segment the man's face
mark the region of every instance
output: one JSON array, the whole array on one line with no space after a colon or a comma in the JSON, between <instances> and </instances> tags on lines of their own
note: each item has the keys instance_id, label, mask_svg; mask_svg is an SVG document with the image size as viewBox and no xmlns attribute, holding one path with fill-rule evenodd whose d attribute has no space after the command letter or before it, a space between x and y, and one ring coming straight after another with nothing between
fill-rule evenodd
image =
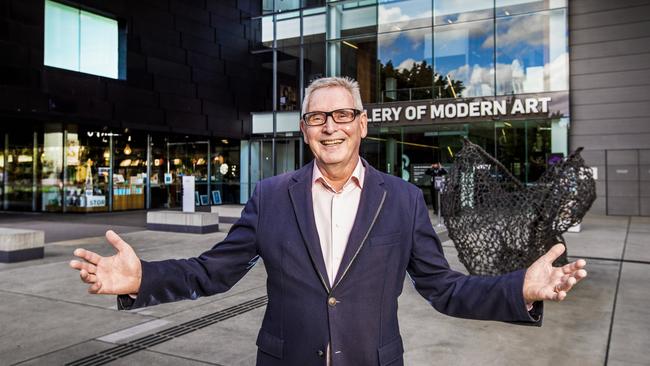
<instances>
[{"instance_id":1,"label":"man's face","mask_svg":"<svg viewBox=\"0 0 650 366\"><path fill-rule=\"evenodd\" d=\"M329 116L325 124L318 126L308 126L304 122L300 124L305 143L309 145L319 165L324 168L353 168L357 164L361 139L367 135L367 116L363 113L352 122L339 124L335 122ZM355 108L353 97L344 87L328 87L317 89L312 93L310 102L307 108L307 112L319 111L326 112L346 108Z\"/></svg>"}]
</instances>

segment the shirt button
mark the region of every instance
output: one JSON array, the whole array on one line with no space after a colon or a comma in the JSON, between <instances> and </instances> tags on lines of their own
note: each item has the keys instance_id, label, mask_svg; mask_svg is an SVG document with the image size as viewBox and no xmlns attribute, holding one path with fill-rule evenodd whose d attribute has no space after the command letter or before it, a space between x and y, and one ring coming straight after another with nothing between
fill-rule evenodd
<instances>
[{"instance_id":1,"label":"shirt button","mask_svg":"<svg viewBox=\"0 0 650 366\"><path fill-rule=\"evenodd\" d=\"M324 352L322 350L318 350L317 353L319 357L323 357L324 356Z\"/></svg>"},{"instance_id":2,"label":"shirt button","mask_svg":"<svg viewBox=\"0 0 650 366\"><path fill-rule=\"evenodd\" d=\"M328 305L332 307L334 307L336 305L337 301L335 297L330 297L328 300Z\"/></svg>"}]
</instances>

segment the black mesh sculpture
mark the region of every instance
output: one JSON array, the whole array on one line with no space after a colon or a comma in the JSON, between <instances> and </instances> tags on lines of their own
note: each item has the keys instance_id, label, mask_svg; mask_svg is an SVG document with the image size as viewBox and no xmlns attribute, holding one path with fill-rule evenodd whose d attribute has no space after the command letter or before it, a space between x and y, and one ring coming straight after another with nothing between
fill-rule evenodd
<instances>
[{"instance_id":1,"label":"black mesh sculpture","mask_svg":"<svg viewBox=\"0 0 650 366\"><path fill-rule=\"evenodd\" d=\"M556 243L565 243L562 235L568 228L580 222L596 198L595 183L591 172L580 155L581 147L566 158L551 166L534 185L526 186L515 177L500 163L477 145L465 140L463 149L457 153L441 198L441 209L450 238L457 248L459 260L472 275L496 275L527 267ZM567 263L566 253L554 263L560 265Z\"/></svg>"}]
</instances>

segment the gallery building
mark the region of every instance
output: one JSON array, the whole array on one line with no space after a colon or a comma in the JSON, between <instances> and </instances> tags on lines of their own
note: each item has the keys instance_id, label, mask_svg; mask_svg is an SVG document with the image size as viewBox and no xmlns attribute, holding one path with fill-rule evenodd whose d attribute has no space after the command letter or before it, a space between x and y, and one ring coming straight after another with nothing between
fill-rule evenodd
<instances>
[{"instance_id":1,"label":"gallery building","mask_svg":"<svg viewBox=\"0 0 650 366\"><path fill-rule=\"evenodd\" d=\"M303 0L112 0L3 0L0 7L0 210L87 212L179 207L182 175L193 175L196 179L198 205L245 202L259 179L298 169L312 158L298 131L303 90L315 78L333 75L351 76L359 81L365 109L369 118L369 135L362 144L362 156L376 168L420 186L428 196L430 181L423 173L434 161L450 167L465 138L477 143L503 163L522 182L532 186L552 161L581 146L587 163L595 168L598 198L591 212L616 215L650 215L650 0L415 0L347 1Z\"/></svg>"},{"instance_id":2,"label":"gallery building","mask_svg":"<svg viewBox=\"0 0 650 366\"><path fill-rule=\"evenodd\" d=\"M272 92L259 81L261 68L250 53L257 32L252 17L261 14L258 1L185 0L181 1L3 0L0 4L0 188L0 210L16 210L62 212L99 212L180 206L182 175L195 175L199 204L240 203L240 141L250 123L251 112L263 110Z\"/></svg>"},{"instance_id":3,"label":"gallery building","mask_svg":"<svg viewBox=\"0 0 650 366\"><path fill-rule=\"evenodd\" d=\"M365 109L369 118L369 135L362 144L362 156L375 167L424 188L431 184L424 172L434 161L450 167L465 138L478 144L504 164L522 182L532 186L553 161L582 146L587 163L595 168L598 198L591 212L619 215L650 215L650 66L650 2L628 0L615 2L598 0L480 0L287 1L263 1L260 42L253 53L266 55L264 69L274 79L273 107L264 113L253 113L252 138L242 150L254 166L252 180L292 170L309 160L309 153L302 144L297 123L304 88L312 79L327 75L351 76L359 81Z\"/></svg>"}]
</instances>

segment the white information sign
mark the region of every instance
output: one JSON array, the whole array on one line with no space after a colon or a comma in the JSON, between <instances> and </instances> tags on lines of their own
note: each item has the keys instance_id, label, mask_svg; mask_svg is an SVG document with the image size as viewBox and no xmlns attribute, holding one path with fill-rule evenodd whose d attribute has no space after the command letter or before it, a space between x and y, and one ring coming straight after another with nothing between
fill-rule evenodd
<instances>
[{"instance_id":1,"label":"white information sign","mask_svg":"<svg viewBox=\"0 0 650 366\"><path fill-rule=\"evenodd\" d=\"M182 176L183 206L183 212L195 212L195 176Z\"/></svg>"}]
</instances>

